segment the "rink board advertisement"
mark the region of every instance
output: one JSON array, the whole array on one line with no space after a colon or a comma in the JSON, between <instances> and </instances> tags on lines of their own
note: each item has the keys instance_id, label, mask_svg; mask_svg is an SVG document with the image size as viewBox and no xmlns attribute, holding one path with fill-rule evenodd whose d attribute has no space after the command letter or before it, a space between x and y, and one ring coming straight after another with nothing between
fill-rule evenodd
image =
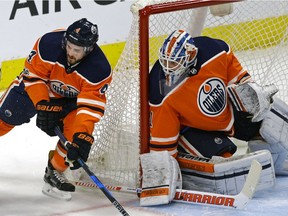
<instances>
[{"instance_id":1,"label":"rink board advertisement","mask_svg":"<svg viewBox=\"0 0 288 216\"><path fill-rule=\"evenodd\" d=\"M1 37L0 44L0 65L2 73L1 76L0 89L6 88L16 75L20 73L23 68L23 63L25 58L29 53L38 37L50 31L61 28L67 28L70 24L79 19L84 17L98 25L99 33L99 39L98 43L103 49L112 66L115 65L124 46L130 27L132 20L132 14L130 11L130 7L133 2L132 0L116 0L112 1L94 0L53 0L48 1L36 0L5 0L0 2Z\"/></svg>"},{"instance_id":2,"label":"rink board advertisement","mask_svg":"<svg viewBox=\"0 0 288 216\"><path fill-rule=\"evenodd\" d=\"M125 40L127 36L132 19L132 15L130 11L130 6L133 1L129 0L108 1L98 0L75 0L71 1L65 0L49 0L51 1L29 0L24 1L22 0L5 0L0 2L1 37L0 62L26 56L30 51L33 46L36 39L44 33L60 28L66 28L73 22L81 18L85 17L92 22L97 24L99 29L99 40L98 44L108 44Z\"/></svg>"},{"instance_id":3,"label":"rink board advertisement","mask_svg":"<svg viewBox=\"0 0 288 216\"><path fill-rule=\"evenodd\" d=\"M116 65L118 59L125 45L129 32L132 21L132 13L129 8L136 0L54 0L4 0L0 2L1 37L0 44L0 65L1 69L0 86L0 90L6 88L15 77L22 71L25 58L30 52L37 38L50 31L61 28L67 28L70 24L79 19L84 17L98 25L99 33L99 39L98 43L106 55L112 67ZM244 16L253 17L253 13L248 9ZM221 29L212 28L212 31L221 31ZM201 33L205 35L205 28Z\"/></svg>"}]
</instances>

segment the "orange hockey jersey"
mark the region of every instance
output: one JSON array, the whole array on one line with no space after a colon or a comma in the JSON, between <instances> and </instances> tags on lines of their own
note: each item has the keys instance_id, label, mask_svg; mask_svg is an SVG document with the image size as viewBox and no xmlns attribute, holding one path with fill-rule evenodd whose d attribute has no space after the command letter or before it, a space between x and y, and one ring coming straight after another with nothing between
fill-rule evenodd
<instances>
[{"instance_id":1,"label":"orange hockey jersey","mask_svg":"<svg viewBox=\"0 0 288 216\"><path fill-rule=\"evenodd\" d=\"M194 74L183 79L178 84L168 91L163 91L165 76L159 61L156 62L150 73L150 92L149 96L150 112L150 150L155 151L168 150L172 156L177 154L177 143L181 128L186 126L209 131L222 131L232 134L234 121L232 108L227 97L226 87L231 84L237 83L241 80L250 79L250 75L244 70L239 62L232 52L229 46L223 41L206 37L194 37L195 44L198 48L197 63L192 69Z\"/></svg>"},{"instance_id":2,"label":"orange hockey jersey","mask_svg":"<svg viewBox=\"0 0 288 216\"><path fill-rule=\"evenodd\" d=\"M49 101L49 98L77 98L77 111L75 119L73 119L73 127L74 132L86 132L91 134L94 128L94 124L103 116L105 108L106 100L105 93L112 78L112 73L110 65L101 49L96 45L93 51L82 59L83 60L73 66L68 66L67 61L66 52L63 48L62 42L65 31L54 31L46 34L38 39L26 60L24 72L22 74L26 90L34 105L43 100Z\"/></svg>"}]
</instances>

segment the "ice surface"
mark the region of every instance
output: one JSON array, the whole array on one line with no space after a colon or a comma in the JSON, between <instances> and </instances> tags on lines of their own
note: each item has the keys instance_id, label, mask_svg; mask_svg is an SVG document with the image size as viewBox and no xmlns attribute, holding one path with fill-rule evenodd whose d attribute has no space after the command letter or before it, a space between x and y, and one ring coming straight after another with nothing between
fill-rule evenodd
<instances>
[{"instance_id":1,"label":"ice surface","mask_svg":"<svg viewBox=\"0 0 288 216\"><path fill-rule=\"evenodd\" d=\"M54 199L46 196L41 193L44 171L46 165L48 150L54 149L57 139L56 137L51 138L46 135L35 126L35 119L33 118L31 122L15 128L8 134L0 138L0 215L5 216L93 216L97 215L102 216L112 216L121 215L100 190L86 190L79 188L73 194L72 200L68 202ZM115 197L131 216L185 216L193 215L202 216L224 216L228 215L239 216L269 216L274 215L281 216L287 215L288 207L288 177L278 177L275 187L268 190L256 192L255 196L248 204L244 210L228 209L203 205L175 203L156 207L139 207L138 197L133 194L111 192Z\"/></svg>"}]
</instances>

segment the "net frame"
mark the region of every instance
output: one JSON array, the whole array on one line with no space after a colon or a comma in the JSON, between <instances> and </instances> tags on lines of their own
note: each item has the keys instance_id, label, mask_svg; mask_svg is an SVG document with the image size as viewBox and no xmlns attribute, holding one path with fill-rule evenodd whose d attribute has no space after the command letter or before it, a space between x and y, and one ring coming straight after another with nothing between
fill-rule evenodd
<instances>
[{"instance_id":1,"label":"net frame","mask_svg":"<svg viewBox=\"0 0 288 216\"><path fill-rule=\"evenodd\" d=\"M139 38L139 59L142 59L139 63L140 79L140 100L141 108L140 112L142 117L140 121L140 126L141 130L140 133L140 137L141 153L145 153L149 152L149 145L148 147L149 139L149 105L148 101L149 93L147 86L149 86L149 82L148 79L150 67L149 66L149 17L154 14L170 12L195 8L216 5L227 3L242 1L240 0L235 0L219 1L187 0L181 0L179 1L171 2L167 2L145 6L144 8L139 10L139 35L142 35Z\"/></svg>"}]
</instances>

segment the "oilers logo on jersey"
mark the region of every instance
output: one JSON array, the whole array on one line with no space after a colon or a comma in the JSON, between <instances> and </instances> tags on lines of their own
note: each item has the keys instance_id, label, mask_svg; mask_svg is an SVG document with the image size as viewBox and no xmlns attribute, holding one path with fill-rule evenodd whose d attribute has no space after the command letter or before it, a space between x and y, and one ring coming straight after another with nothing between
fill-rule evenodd
<instances>
[{"instance_id":1,"label":"oilers logo on jersey","mask_svg":"<svg viewBox=\"0 0 288 216\"><path fill-rule=\"evenodd\" d=\"M50 86L52 90L52 91L58 94L64 96L62 97L72 98L76 98L79 93L79 91L75 88L72 86L71 86L59 81L52 81L50 82Z\"/></svg>"},{"instance_id":2,"label":"oilers logo on jersey","mask_svg":"<svg viewBox=\"0 0 288 216\"><path fill-rule=\"evenodd\" d=\"M205 81L200 88L200 89L198 93L198 106L202 113L208 116L216 116L220 114L225 108L227 103L226 102L226 95L225 86L221 79L217 78L212 78Z\"/></svg>"}]
</instances>

